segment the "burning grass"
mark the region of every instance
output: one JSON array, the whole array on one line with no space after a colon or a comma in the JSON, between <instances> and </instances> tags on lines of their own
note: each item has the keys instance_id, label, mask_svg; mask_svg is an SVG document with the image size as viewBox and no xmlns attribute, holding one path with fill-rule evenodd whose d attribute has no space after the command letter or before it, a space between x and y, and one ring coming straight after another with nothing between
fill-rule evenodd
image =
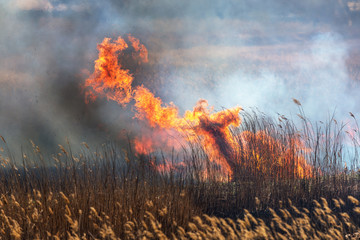
<instances>
[{"instance_id":1,"label":"burning grass","mask_svg":"<svg viewBox=\"0 0 360 240\"><path fill-rule=\"evenodd\" d=\"M144 239L188 239L251 238L270 239L307 238L340 239L359 230L359 190L358 153L360 136L355 116L350 112L356 127L345 130L346 125L340 124L332 117L325 123L313 123L307 119L298 100L292 100L299 108L299 124L295 123L281 114L276 120L258 112L245 112L239 107L215 112L205 100L199 100L193 110L189 110L181 117L173 103L165 104L143 85L133 86L133 75L123 65L119 56L131 45L133 51L131 58L140 62L148 61L146 48L134 37L128 36L129 44L121 37L113 41L107 38L98 46L99 57L95 62L95 69L83 85L87 101L93 101L100 96L116 102L124 107L133 103L134 117L142 121L157 138L149 136L131 139L127 147L109 143L103 145L101 150L93 152L86 143L81 154L74 154L69 143L66 147L59 145L60 151L48 158L39 147L32 143L32 150L22 153L21 161L15 159L2 138L4 152L1 156L0 181L0 237L18 239L42 238L97 239ZM177 141L168 141L170 134Z\"/></svg>"},{"instance_id":2,"label":"burning grass","mask_svg":"<svg viewBox=\"0 0 360 240\"><path fill-rule=\"evenodd\" d=\"M31 151L22 154L22 161L15 161L3 138L2 166L0 170L0 236L6 239L57 238L111 239L194 238L201 239L236 238L262 238L266 239L311 238L340 239L359 230L359 175L356 168L357 154L350 155L350 150L346 150L346 137L351 137L354 149L358 147L356 134L348 135L341 126L332 119L320 126L312 125L301 112L302 124L299 130L293 122L280 115L276 121L260 113L242 113L242 125L230 130L239 151L233 154L233 176L226 178L221 166L209 159L205 147L199 142L192 143L179 154L174 153L171 158L154 153L146 155L133 152L133 145L125 149L110 143L102 145L102 149L94 152L85 142L82 154L72 153L70 146L59 146L59 152L49 157L42 153L40 148L33 143ZM298 163L293 161L303 156L311 169L311 175L303 176L298 174ZM300 143L293 142L295 135ZM245 139L242 134L251 135ZM343 167L346 161L349 167Z\"/></svg>"}]
</instances>

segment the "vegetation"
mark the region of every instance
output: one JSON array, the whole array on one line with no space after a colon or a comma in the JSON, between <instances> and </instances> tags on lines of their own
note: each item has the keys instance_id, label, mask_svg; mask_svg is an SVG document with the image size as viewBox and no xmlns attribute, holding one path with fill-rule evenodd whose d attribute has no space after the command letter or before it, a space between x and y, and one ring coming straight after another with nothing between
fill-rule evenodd
<instances>
[{"instance_id":1,"label":"vegetation","mask_svg":"<svg viewBox=\"0 0 360 240\"><path fill-rule=\"evenodd\" d=\"M224 179L221 167L211 161L204 147L196 144L185 146L183 153L175 154L168 160L164 154L139 155L133 152L131 144L125 149L113 143L104 144L101 149L94 152L85 142L82 153L73 154L70 146L60 146L60 152L47 158L33 142L31 151L22 153L21 161L15 159L6 145L6 140L2 138L0 178L0 238L5 239L141 239L239 239L305 239L309 238L330 239L354 238L360 227L359 183L360 176L357 170L359 135L358 131L351 131L332 118L326 123L312 124L305 116L298 101L293 101L300 106L300 125L282 116L275 120L260 113L242 113L243 122L240 127L232 130L233 137L238 145L237 150L231 154L233 176ZM307 160L311 174L298 176L299 162L303 157ZM167 171L159 171L159 167L167 166ZM354 126L358 126L353 114ZM180 159L184 164L177 164Z\"/></svg>"}]
</instances>

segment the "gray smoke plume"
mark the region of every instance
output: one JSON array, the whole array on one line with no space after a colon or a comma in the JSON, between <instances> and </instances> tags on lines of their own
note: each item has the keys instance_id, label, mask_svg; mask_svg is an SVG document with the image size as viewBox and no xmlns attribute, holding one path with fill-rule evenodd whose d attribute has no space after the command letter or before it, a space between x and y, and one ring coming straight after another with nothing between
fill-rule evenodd
<instances>
[{"instance_id":1,"label":"gray smoke plume","mask_svg":"<svg viewBox=\"0 0 360 240\"><path fill-rule=\"evenodd\" d=\"M269 114L279 113L292 115L298 111L290 99L295 98L301 101L307 116L320 121L336 109L338 118L346 120L347 112L359 113L357 88L360 76L359 71L359 7L357 2L339 1L291 1L271 0L267 1L231 0L170 1L166 0L152 1L126 0L118 1L18 0L10 1L0 0L0 134L6 138L10 145L17 147L32 139L41 146L51 149L64 142L67 137L74 145L85 141L98 144L110 139L126 139L126 133L136 132L137 123L133 118L130 106L123 108L115 103L100 99L93 103L85 104L81 85L93 68L93 62L97 57L96 44L101 42L104 37L115 37L129 33L138 38L149 50L149 63L141 66L128 65L137 85L143 83L166 102L172 101L183 111L192 108L198 99L205 98L217 109L239 105L245 108L256 107Z\"/></svg>"}]
</instances>

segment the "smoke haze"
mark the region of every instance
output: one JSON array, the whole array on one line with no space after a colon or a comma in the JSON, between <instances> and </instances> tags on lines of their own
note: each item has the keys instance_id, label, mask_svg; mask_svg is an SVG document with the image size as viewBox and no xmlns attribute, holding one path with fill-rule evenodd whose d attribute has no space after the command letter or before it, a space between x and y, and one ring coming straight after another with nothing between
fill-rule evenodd
<instances>
[{"instance_id":1,"label":"smoke haze","mask_svg":"<svg viewBox=\"0 0 360 240\"><path fill-rule=\"evenodd\" d=\"M97 56L96 44L101 42L103 38L131 34L139 39L149 49L149 63L141 65L132 62L126 63L135 77L135 84L142 83L167 102L173 101L183 111L192 108L200 98L208 99L215 109L227 108L239 105L247 109L256 107L270 115L276 114L295 115L297 108L292 102L292 97L300 100L308 117L314 120L323 120L336 109L337 119L347 121L348 111L359 114L360 46L359 35L360 5L356 2L319 0L315 1L234 1L206 0L194 1L116 1L20 0L10 1L0 0L0 56L0 133L10 144L17 147L32 139L37 143L50 149L64 143L66 137L75 145L84 141L96 144L115 138L126 140L126 133L136 132L138 122L132 118L131 107L123 108L115 103L100 99L93 103L85 104L81 85L93 70L93 63Z\"/></svg>"}]
</instances>

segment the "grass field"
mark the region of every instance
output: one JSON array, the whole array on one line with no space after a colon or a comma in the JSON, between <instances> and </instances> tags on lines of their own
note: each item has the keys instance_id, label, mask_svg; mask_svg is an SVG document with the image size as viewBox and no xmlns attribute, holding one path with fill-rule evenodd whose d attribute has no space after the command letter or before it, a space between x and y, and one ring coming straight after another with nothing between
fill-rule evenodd
<instances>
[{"instance_id":1,"label":"grass field","mask_svg":"<svg viewBox=\"0 0 360 240\"><path fill-rule=\"evenodd\" d=\"M173 154L173 159L165 159L165 155L157 154L140 155L133 152L131 144L125 148L113 143L104 144L100 149L94 151L85 142L82 153L72 153L70 144L64 147L59 145L59 152L50 156L44 155L39 147L32 143L32 148L22 153L22 160L14 159L12 152L7 148L6 139L2 139L0 178L0 239L7 239L155 239L309 239L343 239L358 232L360 225L359 185L360 175L358 171L358 131L351 132L333 118L322 124L312 124L302 111L300 103L294 100L299 105L302 124L296 125L284 116L274 119L255 112L241 114L243 122L238 128L232 129L232 134L238 145L238 150L231 154L233 176L224 179L221 167L210 161L204 148L199 145L184 146L183 153ZM305 157L311 171L306 175L298 175L299 161ZM250 138L242 138L244 132L255 133ZM266 133L266 138L255 137L257 132ZM301 140L301 148L293 142L295 138ZM159 166L169 170L159 172ZM357 119L352 114L355 124ZM176 164L181 160L184 164Z\"/></svg>"},{"instance_id":2,"label":"grass field","mask_svg":"<svg viewBox=\"0 0 360 240\"><path fill-rule=\"evenodd\" d=\"M0 114L0 240L17 239L360 239L360 135L358 122L360 70L360 0L275 1L219 0L175 1L164 0L150 1L15 0L1 1L0 8Z\"/></svg>"}]
</instances>

